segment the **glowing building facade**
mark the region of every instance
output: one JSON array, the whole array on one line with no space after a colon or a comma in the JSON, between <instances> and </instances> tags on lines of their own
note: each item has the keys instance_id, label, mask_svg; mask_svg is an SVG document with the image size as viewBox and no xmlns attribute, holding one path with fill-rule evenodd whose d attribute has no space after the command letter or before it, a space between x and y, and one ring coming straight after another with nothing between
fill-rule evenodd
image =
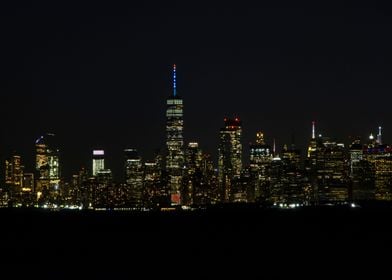
<instances>
[{"instance_id":1,"label":"glowing building facade","mask_svg":"<svg viewBox=\"0 0 392 280\"><path fill-rule=\"evenodd\" d=\"M348 164L345 152L344 144L332 141L328 138L324 137L325 138L319 138L319 140L316 152L317 180L317 195L318 193L317 201L319 204L338 203L348 202L348 181L349 176Z\"/></svg>"},{"instance_id":2,"label":"glowing building facade","mask_svg":"<svg viewBox=\"0 0 392 280\"><path fill-rule=\"evenodd\" d=\"M313 121L312 124L312 134L308 149L307 156L310 163L311 168L314 168L316 164L316 153L317 145L316 132L315 121Z\"/></svg>"},{"instance_id":3,"label":"glowing building facade","mask_svg":"<svg viewBox=\"0 0 392 280\"><path fill-rule=\"evenodd\" d=\"M98 172L105 169L105 154L104 150L93 150L92 169L92 174L93 176L97 176Z\"/></svg>"},{"instance_id":4,"label":"glowing building facade","mask_svg":"<svg viewBox=\"0 0 392 280\"><path fill-rule=\"evenodd\" d=\"M22 193L23 183L23 167L21 164L21 157L18 155L14 155L5 161L5 184L8 195L13 205L20 204L21 200L20 198Z\"/></svg>"},{"instance_id":5,"label":"glowing building facade","mask_svg":"<svg viewBox=\"0 0 392 280\"><path fill-rule=\"evenodd\" d=\"M198 189L199 191L202 183L203 175L201 167L202 165L203 155L198 143L196 142L190 142L187 147L185 151L185 165L186 167L184 176L182 194L183 200L183 204L190 205L194 203L195 193Z\"/></svg>"},{"instance_id":6,"label":"glowing building facade","mask_svg":"<svg viewBox=\"0 0 392 280\"><path fill-rule=\"evenodd\" d=\"M220 199L221 202L230 202L230 194L234 179L240 177L242 169L242 146L241 142L242 130L242 124L239 118L230 119L225 117L224 121L226 126L220 130L220 137L218 153L218 167L219 177Z\"/></svg>"},{"instance_id":7,"label":"glowing building facade","mask_svg":"<svg viewBox=\"0 0 392 280\"><path fill-rule=\"evenodd\" d=\"M22 186L23 178L23 171L21 163L21 157L18 155L14 155L5 161L5 184L13 187L19 190Z\"/></svg>"},{"instance_id":8,"label":"glowing building facade","mask_svg":"<svg viewBox=\"0 0 392 280\"><path fill-rule=\"evenodd\" d=\"M166 158L166 169L168 176L168 185L170 192L170 200L172 205L181 205L181 188L183 175L184 157L183 118L183 99L177 94L176 85L176 67L174 64L173 71L173 94L167 99L166 120L166 147L167 151Z\"/></svg>"},{"instance_id":9,"label":"glowing building facade","mask_svg":"<svg viewBox=\"0 0 392 280\"><path fill-rule=\"evenodd\" d=\"M51 192L58 190L60 181L60 171L59 150L56 144L55 139L55 135L49 133L37 139L35 143L36 149L36 162L37 182L36 187L37 195L39 198L44 190Z\"/></svg>"},{"instance_id":10,"label":"glowing building facade","mask_svg":"<svg viewBox=\"0 0 392 280\"><path fill-rule=\"evenodd\" d=\"M141 158L138 153L136 149L124 149L125 157L125 165L126 187L127 188L126 195L127 199L131 207L141 207L143 203L142 204L143 194L143 166Z\"/></svg>"},{"instance_id":11,"label":"glowing building facade","mask_svg":"<svg viewBox=\"0 0 392 280\"><path fill-rule=\"evenodd\" d=\"M269 172L271 164L273 158L272 149L269 145L267 145L264 139L264 133L260 131L256 135L256 143L250 145L250 173L252 185L254 189L253 192L254 192L253 199L251 194L251 200L259 200L264 201L268 197L269 189L268 191L269 181Z\"/></svg>"}]
</instances>

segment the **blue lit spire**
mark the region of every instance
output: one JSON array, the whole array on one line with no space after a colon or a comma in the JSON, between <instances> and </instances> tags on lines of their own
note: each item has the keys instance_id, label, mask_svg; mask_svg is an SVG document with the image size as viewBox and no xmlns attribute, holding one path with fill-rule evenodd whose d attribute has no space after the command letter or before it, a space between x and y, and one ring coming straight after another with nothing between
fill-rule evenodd
<instances>
[{"instance_id":1,"label":"blue lit spire","mask_svg":"<svg viewBox=\"0 0 392 280\"><path fill-rule=\"evenodd\" d=\"M174 63L173 68L173 96L176 97L176 66Z\"/></svg>"}]
</instances>

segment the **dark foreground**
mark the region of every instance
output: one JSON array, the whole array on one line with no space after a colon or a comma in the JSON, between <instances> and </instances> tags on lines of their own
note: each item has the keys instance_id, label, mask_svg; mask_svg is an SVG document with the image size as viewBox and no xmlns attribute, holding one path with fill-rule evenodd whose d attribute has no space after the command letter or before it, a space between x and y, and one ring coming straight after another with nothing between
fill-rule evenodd
<instances>
[{"instance_id":1,"label":"dark foreground","mask_svg":"<svg viewBox=\"0 0 392 280\"><path fill-rule=\"evenodd\" d=\"M94 279L98 277L116 280L126 275L128 279L141 274L148 278L152 274L169 278L199 276L205 278L212 273L217 276L230 275L276 274L293 273L305 276L313 275L313 268L317 271L315 277L342 270L349 273L357 273L367 269L379 272L385 264L388 268L392 254L392 206L359 208L341 207L302 208L293 210L271 209L259 209L251 207L241 207L215 208L203 211L183 212L78 212L11 209L0 209L1 231L1 265L4 275L48 276L61 279L68 277Z\"/></svg>"}]
</instances>

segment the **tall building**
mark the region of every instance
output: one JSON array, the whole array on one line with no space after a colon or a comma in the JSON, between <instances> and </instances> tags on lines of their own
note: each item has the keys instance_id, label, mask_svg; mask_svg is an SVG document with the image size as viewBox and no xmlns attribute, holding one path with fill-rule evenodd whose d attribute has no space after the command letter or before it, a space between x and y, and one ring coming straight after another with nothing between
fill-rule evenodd
<instances>
[{"instance_id":1,"label":"tall building","mask_svg":"<svg viewBox=\"0 0 392 280\"><path fill-rule=\"evenodd\" d=\"M266 198L267 202L276 204L279 203L283 203L284 201L284 195L285 179L284 168L282 159L278 156L274 156L271 162L271 164L268 174L269 172L269 190L268 195Z\"/></svg>"},{"instance_id":2,"label":"tall building","mask_svg":"<svg viewBox=\"0 0 392 280\"><path fill-rule=\"evenodd\" d=\"M293 142L289 147L285 145L282 152L283 172L284 186L283 195L284 203L289 205L292 204L306 204L309 202L311 194L310 191L310 185L308 180L303 171L301 164L301 153L299 149L298 150Z\"/></svg>"},{"instance_id":3,"label":"tall building","mask_svg":"<svg viewBox=\"0 0 392 280\"><path fill-rule=\"evenodd\" d=\"M215 204L219 201L219 194L218 181L217 170L214 168L212 159L210 154L204 153L202 155L201 171L202 173L202 179L200 185L196 184L195 185L193 200L194 204L198 205L202 205Z\"/></svg>"},{"instance_id":4,"label":"tall building","mask_svg":"<svg viewBox=\"0 0 392 280\"><path fill-rule=\"evenodd\" d=\"M181 190L184 162L184 153L183 122L183 99L177 94L176 81L176 64L173 67L173 94L167 99L166 120L166 146L167 150L166 159L166 169L168 176L168 186L170 190L170 200L172 205L181 205Z\"/></svg>"},{"instance_id":5,"label":"tall building","mask_svg":"<svg viewBox=\"0 0 392 280\"><path fill-rule=\"evenodd\" d=\"M318 188L317 181L317 148L319 139L317 138L316 137L316 125L314 120L312 123L311 133L311 137L308 148L307 152L307 156L305 162L305 169L307 178L309 178L310 186L309 195L308 199L309 203L317 203L318 199L317 188Z\"/></svg>"},{"instance_id":6,"label":"tall building","mask_svg":"<svg viewBox=\"0 0 392 280\"><path fill-rule=\"evenodd\" d=\"M370 178L366 181L373 180L367 183L368 189L375 191L374 192L374 198L377 200L392 201L392 147L388 145L382 144L381 131L381 127L379 127L379 131L376 140L372 134L369 137L369 141L367 145L365 145L363 156L364 160L365 160L368 173L367 177ZM372 182L373 188L369 188Z\"/></svg>"},{"instance_id":7,"label":"tall building","mask_svg":"<svg viewBox=\"0 0 392 280\"><path fill-rule=\"evenodd\" d=\"M36 148L36 163L37 181L36 188L37 198L40 198L43 193L46 193L46 195L53 194L58 191L60 180L60 171L59 150L56 143L54 134L47 133L46 135L42 136L36 140L35 144Z\"/></svg>"},{"instance_id":8,"label":"tall building","mask_svg":"<svg viewBox=\"0 0 392 280\"><path fill-rule=\"evenodd\" d=\"M93 176L97 176L98 172L105 169L105 162L104 157L105 159L105 154L104 150L93 150L92 167L92 174Z\"/></svg>"},{"instance_id":9,"label":"tall building","mask_svg":"<svg viewBox=\"0 0 392 280\"><path fill-rule=\"evenodd\" d=\"M124 149L125 157L125 172L127 192L126 196L128 201L129 205L133 207L143 207L143 166L141 158L138 153L136 149Z\"/></svg>"},{"instance_id":10,"label":"tall building","mask_svg":"<svg viewBox=\"0 0 392 280\"><path fill-rule=\"evenodd\" d=\"M350 162L350 168L349 172L350 180L350 196L353 201L358 202L363 201L370 200L374 199L374 175L372 171L372 167L369 161L364 158L367 157L367 151L361 143L360 138L356 138L351 144L349 148Z\"/></svg>"},{"instance_id":11,"label":"tall building","mask_svg":"<svg viewBox=\"0 0 392 280\"><path fill-rule=\"evenodd\" d=\"M159 149L155 151L154 159L144 162L143 195L143 200L146 207L151 208L168 207L171 203L169 200L169 192L167 186L165 172L163 168L163 158Z\"/></svg>"},{"instance_id":12,"label":"tall building","mask_svg":"<svg viewBox=\"0 0 392 280\"><path fill-rule=\"evenodd\" d=\"M220 198L221 202L229 202L230 198L231 190L234 179L240 177L242 169L242 146L241 142L242 130L242 124L239 118L230 119L228 118L224 118L225 125L220 131L220 138L218 152L218 166L219 178Z\"/></svg>"},{"instance_id":13,"label":"tall building","mask_svg":"<svg viewBox=\"0 0 392 280\"><path fill-rule=\"evenodd\" d=\"M113 181L112 177L112 173L110 169L105 169L99 171L96 176L89 179L89 184L91 184L91 188L93 191L93 201L92 206L96 209L106 209L110 207L110 190L112 187Z\"/></svg>"},{"instance_id":14,"label":"tall building","mask_svg":"<svg viewBox=\"0 0 392 280\"><path fill-rule=\"evenodd\" d=\"M27 206L33 206L35 201L34 194L35 184L34 177L34 173L24 173L23 176L23 180L21 196L22 205Z\"/></svg>"},{"instance_id":15,"label":"tall building","mask_svg":"<svg viewBox=\"0 0 392 280\"><path fill-rule=\"evenodd\" d=\"M335 142L326 137L322 138L319 138L319 140L316 152L317 185L318 203L322 204L335 203L342 203L348 201L348 181L348 164L345 152L344 144Z\"/></svg>"},{"instance_id":16,"label":"tall building","mask_svg":"<svg viewBox=\"0 0 392 280\"><path fill-rule=\"evenodd\" d=\"M203 155L198 143L196 142L190 142L187 147L185 151L185 165L186 167L184 176L182 193L183 201L183 205L190 205L194 203L195 191L199 190L201 186L203 174L201 169L202 165Z\"/></svg>"},{"instance_id":17,"label":"tall building","mask_svg":"<svg viewBox=\"0 0 392 280\"><path fill-rule=\"evenodd\" d=\"M382 145L382 128L380 125L378 128L379 130L377 136L377 143L378 145Z\"/></svg>"},{"instance_id":18,"label":"tall building","mask_svg":"<svg viewBox=\"0 0 392 280\"><path fill-rule=\"evenodd\" d=\"M265 201L269 195L269 172L271 164L273 158L272 147L266 144L264 137L264 133L260 131L256 135L256 143L250 145L250 170L251 182L253 189L254 195L250 197L250 201Z\"/></svg>"},{"instance_id":19,"label":"tall building","mask_svg":"<svg viewBox=\"0 0 392 280\"><path fill-rule=\"evenodd\" d=\"M16 189L21 189L23 184L23 171L21 163L21 157L18 155L14 155L7 159L6 158L5 165L5 169L6 167L5 174L5 181L6 185L9 185Z\"/></svg>"},{"instance_id":20,"label":"tall building","mask_svg":"<svg viewBox=\"0 0 392 280\"><path fill-rule=\"evenodd\" d=\"M315 121L313 121L312 124L312 134L311 139L309 144L307 156L311 167L314 168L316 164L316 153L317 145L316 132Z\"/></svg>"},{"instance_id":21,"label":"tall building","mask_svg":"<svg viewBox=\"0 0 392 280\"><path fill-rule=\"evenodd\" d=\"M73 178L74 179L72 183L74 188L76 188L76 205L80 206L83 210L87 208L92 207L93 201L93 191L92 186L90 183L89 177L89 173L87 169L83 167Z\"/></svg>"},{"instance_id":22,"label":"tall building","mask_svg":"<svg viewBox=\"0 0 392 280\"><path fill-rule=\"evenodd\" d=\"M388 153L384 153L383 155L378 157L375 162L375 199L378 200L392 201L392 149L390 148Z\"/></svg>"},{"instance_id":23,"label":"tall building","mask_svg":"<svg viewBox=\"0 0 392 280\"><path fill-rule=\"evenodd\" d=\"M14 155L7 159L6 158L5 165L5 183L9 197L10 197L12 204L21 204L21 196L23 185L23 167L21 163L21 157L18 155Z\"/></svg>"}]
</instances>

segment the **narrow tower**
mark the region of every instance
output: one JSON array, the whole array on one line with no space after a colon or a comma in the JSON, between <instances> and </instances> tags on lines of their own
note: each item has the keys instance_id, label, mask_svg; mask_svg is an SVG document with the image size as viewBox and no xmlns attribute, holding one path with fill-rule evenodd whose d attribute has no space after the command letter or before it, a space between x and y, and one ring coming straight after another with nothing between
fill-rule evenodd
<instances>
[{"instance_id":1,"label":"narrow tower","mask_svg":"<svg viewBox=\"0 0 392 280\"><path fill-rule=\"evenodd\" d=\"M173 94L167 99L166 120L166 147L167 151L166 164L166 169L168 176L168 186L170 193L170 199L172 206L181 205L181 193L180 193L182 181L184 161L184 154L183 123L183 99L177 94L176 75L176 66L174 63L173 68Z\"/></svg>"},{"instance_id":2,"label":"narrow tower","mask_svg":"<svg viewBox=\"0 0 392 280\"><path fill-rule=\"evenodd\" d=\"M380 126L378 127L379 131L377 137L377 143L380 145L382 145L382 127Z\"/></svg>"},{"instance_id":3,"label":"narrow tower","mask_svg":"<svg viewBox=\"0 0 392 280\"><path fill-rule=\"evenodd\" d=\"M225 125L220 131L220 137L218 153L218 174L220 193L220 198L221 202L229 202L234 180L240 177L241 172L242 168L242 145L241 141L242 135L242 123L239 118L229 119L231 118L225 118L224 121Z\"/></svg>"},{"instance_id":4,"label":"narrow tower","mask_svg":"<svg viewBox=\"0 0 392 280\"><path fill-rule=\"evenodd\" d=\"M317 138L315 136L315 121L312 121L312 139L313 139Z\"/></svg>"}]
</instances>

